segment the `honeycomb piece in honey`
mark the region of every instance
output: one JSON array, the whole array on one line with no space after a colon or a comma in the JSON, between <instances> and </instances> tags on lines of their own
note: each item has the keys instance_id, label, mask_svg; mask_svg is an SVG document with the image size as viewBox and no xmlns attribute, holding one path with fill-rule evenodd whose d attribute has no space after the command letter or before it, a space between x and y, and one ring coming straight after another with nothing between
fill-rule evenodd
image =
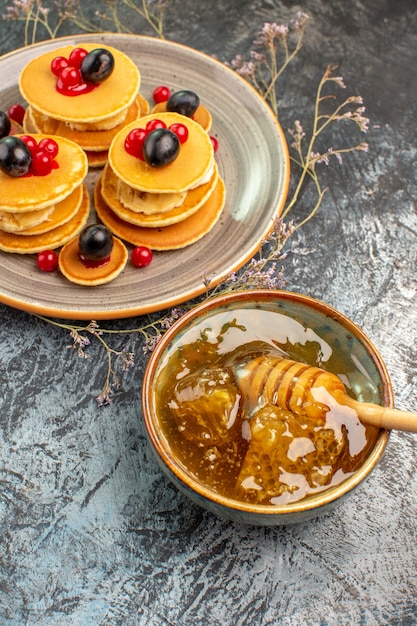
<instances>
[{"instance_id":1,"label":"honeycomb piece in honey","mask_svg":"<svg viewBox=\"0 0 417 626\"><path fill-rule=\"evenodd\" d=\"M181 379L174 387L172 396L168 404L170 410L175 419L178 429L186 439L196 442L201 446L221 445L234 437L241 421L239 412L240 400L240 395L231 372L226 369L209 368L195 374L188 375Z\"/></svg>"},{"instance_id":2,"label":"honeycomb piece in honey","mask_svg":"<svg viewBox=\"0 0 417 626\"><path fill-rule=\"evenodd\" d=\"M251 438L236 485L237 492L243 500L266 504L273 502L279 503L282 495L288 500L297 500L304 497L318 488L331 482L333 476L340 468L339 460L347 443L346 432L339 439L332 428L318 427L316 421L299 415L295 415L274 405L268 404L258 410L250 420Z\"/></svg>"}]
</instances>

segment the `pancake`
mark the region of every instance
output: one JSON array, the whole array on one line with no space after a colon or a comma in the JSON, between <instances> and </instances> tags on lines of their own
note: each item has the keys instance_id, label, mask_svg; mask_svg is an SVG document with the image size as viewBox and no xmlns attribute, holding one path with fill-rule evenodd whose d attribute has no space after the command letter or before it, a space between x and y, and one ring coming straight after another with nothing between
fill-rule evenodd
<instances>
[{"instance_id":1,"label":"pancake","mask_svg":"<svg viewBox=\"0 0 417 626\"><path fill-rule=\"evenodd\" d=\"M31 106L27 108L24 120L24 125L26 132L41 132L45 134L62 136L76 143L85 150L91 152L98 152L107 151L113 139L116 135L124 126L129 124L148 112L149 106L141 96L137 96L133 102L129 107L124 121L110 129L104 130L75 130L62 120L55 119L44 115ZM107 153L104 161L105 162L107 158Z\"/></svg>"},{"instance_id":2,"label":"pancake","mask_svg":"<svg viewBox=\"0 0 417 626\"><path fill-rule=\"evenodd\" d=\"M97 152L99 151L85 151L88 161L89 167L94 168L99 168L104 166L107 162L108 156L108 150Z\"/></svg>"},{"instance_id":3,"label":"pancake","mask_svg":"<svg viewBox=\"0 0 417 626\"><path fill-rule=\"evenodd\" d=\"M107 163L103 170L102 177L102 184L101 188L104 199L111 207L113 202L116 206L116 211L119 204L126 209L135 213L142 213L146 215L161 214L168 212L180 205L184 202L187 192L177 193L151 193L135 190L119 179L115 174L108 163Z\"/></svg>"},{"instance_id":4,"label":"pancake","mask_svg":"<svg viewBox=\"0 0 417 626\"><path fill-rule=\"evenodd\" d=\"M24 132L28 134L39 133L41 132L41 128L36 125L33 114L34 109L29 105L25 111L25 115L23 121L23 128L22 133Z\"/></svg>"},{"instance_id":5,"label":"pancake","mask_svg":"<svg viewBox=\"0 0 417 626\"><path fill-rule=\"evenodd\" d=\"M88 267L82 262L79 256L78 237L76 237L63 246L59 254L58 261L60 272L70 281L80 285L95 286L107 283L115 279L123 271L128 259L128 252L124 244L116 237L113 238L114 244L110 259L107 263L94 268Z\"/></svg>"},{"instance_id":6,"label":"pancake","mask_svg":"<svg viewBox=\"0 0 417 626\"><path fill-rule=\"evenodd\" d=\"M116 178L117 184L117 197L121 204L127 209L133 212L147 215L164 214L179 206L184 202L187 192L175 193L151 193L135 190L116 177L110 167L109 168L111 175ZM103 194L106 191L104 183L103 185Z\"/></svg>"},{"instance_id":7,"label":"pancake","mask_svg":"<svg viewBox=\"0 0 417 626\"><path fill-rule=\"evenodd\" d=\"M49 137L58 142L59 150L55 160L59 166L45 176L30 176L12 177L0 170L0 211L16 213L42 209L46 208L63 200L77 187L83 182L88 170L88 164L86 155L80 147L74 143L61 137L39 134L32 135L38 143L42 138Z\"/></svg>"},{"instance_id":8,"label":"pancake","mask_svg":"<svg viewBox=\"0 0 417 626\"><path fill-rule=\"evenodd\" d=\"M206 132L209 132L211 127L212 121L212 117L209 111L201 104L200 104L192 117L192 119L201 125ZM151 112L152 114L157 113L166 112L166 102L162 102L154 105Z\"/></svg>"},{"instance_id":9,"label":"pancake","mask_svg":"<svg viewBox=\"0 0 417 626\"><path fill-rule=\"evenodd\" d=\"M53 206L44 209L22 212L23 213L0 212L0 229L7 232L16 233L21 233L24 231L29 230L41 224L46 221L54 210Z\"/></svg>"},{"instance_id":10,"label":"pancake","mask_svg":"<svg viewBox=\"0 0 417 626\"><path fill-rule=\"evenodd\" d=\"M90 202L87 189L83 184L82 189L82 199L77 212L69 221L43 234L28 235L24 236L19 234L0 231L0 250L11 253L26 254L31 254L40 252L47 249L54 249L63 245L78 234L86 224L88 219L90 207Z\"/></svg>"},{"instance_id":11,"label":"pancake","mask_svg":"<svg viewBox=\"0 0 417 626\"><path fill-rule=\"evenodd\" d=\"M206 201L196 213L179 223L159 228L147 228L133 225L119 218L108 206L102 198L100 181L95 185L94 196L96 212L100 220L118 237L136 246L142 245L154 250L168 250L179 249L196 242L209 232L214 226L220 217L225 201L225 188L223 180L218 177L215 189Z\"/></svg>"},{"instance_id":12,"label":"pancake","mask_svg":"<svg viewBox=\"0 0 417 626\"><path fill-rule=\"evenodd\" d=\"M22 230L19 234L23 236L30 236L43 234L64 224L74 217L78 210L83 199L84 191L84 186L80 185L68 196L62 201L53 206L50 215L41 223L33 227ZM22 213L20 216L27 215Z\"/></svg>"},{"instance_id":13,"label":"pancake","mask_svg":"<svg viewBox=\"0 0 417 626\"><path fill-rule=\"evenodd\" d=\"M22 70L19 79L19 85L21 93L28 103L41 114L64 122L96 124L112 117L116 117L130 106L135 99L140 87L140 72L134 63L128 56L112 47L99 44L83 43L79 46L65 46L45 53L31 60ZM57 77L53 74L50 68L52 60L60 55L67 58L75 47L82 47L88 51L103 47L112 53L114 60L114 69L110 76L95 89L90 92L77 96L67 96L58 92L56 88Z\"/></svg>"},{"instance_id":14,"label":"pancake","mask_svg":"<svg viewBox=\"0 0 417 626\"><path fill-rule=\"evenodd\" d=\"M107 185L104 181L109 177L109 192L127 209L135 213L139 213L147 215L162 214L170 211L183 203L187 194L186 191L179 193L152 193L141 191L134 189L119 179L108 165L103 171L103 182L102 191L105 197L107 189ZM110 178L114 180L110 184Z\"/></svg>"},{"instance_id":15,"label":"pancake","mask_svg":"<svg viewBox=\"0 0 417 626\"><path fill-rule=\"evenodd\" d=\"M174 113L161 113L146 116L126 127L116 135L109 149L109 163L116 176L128 185L138 190L154 193L176 193L185 191L204 183L211 178L214 161L214 150L209 136L199 124L184 116ZM181 123L188 127L188 140L181 145L179 154L175 160L168 165L155 168L127 153L124 147L125 138L132 129L139 128L144 128L151 119L162 119L168 128L172 123Z\"/></svg>"},{"instance_id":16,"label":"pancake","mask_svg":"<svg viewBox=\"0 0 417 626\"><path fill-rule=\"evenodd\" d=\"M194 189L186 193L184 201L177 207L170 210L159 213L146 214L130 210L123 205L118 199L118 180L116 176L109 166L106 166L101 179L101 193L105 202L114 213L123 220L135 225L142 226L149 228L156 228L169 225L183 221L197 211L207 199L214 189L218 176L217 166L215 166L213 174L209 182ZM161 196L165 194L146 194L150 199L151 204L153 195Z\"/></svg>"}]
</instances>

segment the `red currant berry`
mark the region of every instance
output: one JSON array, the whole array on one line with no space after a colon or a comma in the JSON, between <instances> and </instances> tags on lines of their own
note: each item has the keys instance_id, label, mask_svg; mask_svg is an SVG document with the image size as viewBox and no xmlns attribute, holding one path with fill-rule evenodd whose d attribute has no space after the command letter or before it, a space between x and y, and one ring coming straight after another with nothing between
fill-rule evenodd
<instances>
[{"instance_id":1,"label":"red currant berry","mask_svg":"<svg viewBox=\"0 0 417 626\"><path fill-rule=\"evenodd\" d=\"M70 65L78 69L81 67L82 60L86 57L88 53L86 49L80 48L74 48L72 52L70 53L69 58L69 65Z\"/></svg>"},{"instance_id":2,"label":"red currant berry","mask_svg":"<svg viewBox=\"0 0 417 626\"><path fill-rule=\"evenodd\" d=\"M139 268L149 265L152 260L152 251L148 248L144 246L138 246L133 249L131 259L132 257L132 262L134 266Z\"/></svg>"},{"instance_id":3,"label":"red currant berry","mask_svg":"<svg viewBox=\"0 0 417 626\"><path fill-rule=\"evenodd\" d=\"M149 133L157 129L166 128L166 124L162 120L156 119L151 119L146 125L146 129L147 133Z\"/></svg>"},{"instance_id":4,"label":"red currant berry","mask_svg":"<svg viewBox=\"0 0 417 626\"><path fill-rule=\"evenodd\" d=\"M8 117L12 120L21 125L23 122L24 117L25 113L25 110L23 106L19 104L15 104L11 106L10 106L8 110Z\"/></svg>"},{"instance_id":5,"label":"red currant berry","mask_svg":"<svg viewBox=\"0 0 417 626\"><path fill-rule=\"evenodd\" d=\"M169 129L176 134L181 144L185 143L187 141L188 137L188 127L181 123L175 123L171 125L170 124Z\"/></svg>"},{"instance_id":6,"label":"red currant berry","mask_svg":"<svg viewBox=\"0 0 417 626\"><path fill-rule=\"evenodd\" d=\"M36 176L46 176L51 172L52 168L52 156L44 150L38 150L33 154L32 159L32 164L31 169L32 173Z\"/></svg>"},{"instance_id":7,"label":"red currant berry","mask_svg":"<svg viewBox=\"0 0 417 626\"><path fill-rule=\"evenodd\" d=\"M52 59L51 66L51 70L54 75L58 77L60 76L64 68L68 67L69 66L69 62L66 58L62 56L59 56Z\"/></svg>"},{"instance_id":8,"label":"red currant berry","mask_svg":"<svg viewBox=\"0 0 417 626\"><path fill-rule=\"evenodd\" d=\"M74 87L78 85L82 82L82 78L80 70L74 67L68 66L61 71L60 79L64 87Z\"/></svg>"},{"instance_id":9,"label":"red currant berry","mask_svg":"<svg viewBox=\"0 0 417 626\"><path fill-rule=\"evenodd\" d=\"M23 135L19 138L25 143L32 153L36 152L37 148L37 142L35 138L29 135Z\"/></svg>"},{"instance_id":10,"label":"red currant berry","mask_svg":"<svg viewBox=\"0 0 417 626\"><path fill-rule=\"evenodd\" d=\"M44 151L50 155L53 158L57 156L59 148L57 143L54 139L50 138L45 138L40 141L38 145L39 149Z\"/></svg>"},{"instance_id":11,"label":"red currant berry","mask_svg":"<svg viewBox=\"0 0 417 626\"><path fill-rule=\"evenodd\" d=\"M147 135L147 130L140 128L136 128L130 131L125 140L125 149L130 155L143 160L143 147L145 139Z\"/></svg>"},{"instance_id":12,"label":"red currant berry","mask_svg":"<svg viewBox=\"0 0 417 626\"><path fill-rule=\"evenodd\" d=\"M214 151L215 153L218 149L218 140L214 136L210 136L210 139L212 143Z\"/></svg>"},{"instance_id":13,"label":"red currant berry","mask_svg":"<svg viewBox=\"0 0 417 626\"><path fill-rule=\"evenodd\" d=\"M165 102L170 98L171 92L169 88L166 86L162 85L157 87L156 87L153 92L153 99L156 104L160 103Z\"/></svg>"},{"instance_id":14,"label":"red currant berry","mask_svg":"<svg viewBox=\"0 0 417 626\"><path fill-rule=\"evenodd\" d=\"M142 142L146 135L147 135L147 131L143 128L135 128L131 130L127 136L127 140L132 143L139 142L137 141Z\"/></svg>"},{"instance_id":15,"label":"red currant berry","mask_svg":"<svg viewBox=\"0 0 417 626\"><path fill-rule=\"evenodd\" d=\"M52 250L47 250L40 252L37 256L37 262L38 268L42 271L47 272L51 272L56 270L58 263L58 256L56 252Z\"/></svg>"}]
</instances>

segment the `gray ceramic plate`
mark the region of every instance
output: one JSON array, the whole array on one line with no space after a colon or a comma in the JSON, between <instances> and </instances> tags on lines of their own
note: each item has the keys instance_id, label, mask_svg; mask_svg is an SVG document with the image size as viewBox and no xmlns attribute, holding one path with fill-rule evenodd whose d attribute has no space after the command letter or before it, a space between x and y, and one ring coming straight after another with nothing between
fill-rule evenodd
<instances>
[{"instance_id":1,"label":"gray ceramic plate","mask_svg":"<svg viewBox=\"0 0 417 626\"><path fill-rule=\"evenodd\" d=\"M130 35L82 35L45 42L16 51L0 58L0 108L5 111L11 104L22 101L18 87L18 77L21 70L31 58L63 45L79 45L84 41L111 45L125 52L137 63L142 75L141 94L151 102L152 91L158 84L165 84L174 90L185 88L197 92L203 104L210 110L213 120L211 132L220 141L216 158L226 185L227 199L221 218L212 231L198 242L179 251L155 253L152 263L145 269L136 269L129 262L125 270L115 281L100 287L81 287L70 283L57 273L43 273L36 268L35 256L0 253L0 301L17 308L50 316L74 319L104 319L128 317L164 309L186 301L204 292L203 275L211 276L214 285L231 272L240 268L252 257L283 207L287 195L289 178L289 158L283 132L270 110L254 89L233 71L214 59L184 46L152 38ZM94 184L94 174L89 174L90 187Z\"/></svg>"}]
</instances>

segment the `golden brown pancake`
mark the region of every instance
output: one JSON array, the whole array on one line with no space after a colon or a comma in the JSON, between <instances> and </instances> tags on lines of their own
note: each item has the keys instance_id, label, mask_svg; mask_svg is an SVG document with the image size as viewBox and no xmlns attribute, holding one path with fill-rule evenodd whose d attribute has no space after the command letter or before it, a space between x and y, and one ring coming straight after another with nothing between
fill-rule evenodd
<instances>
[{"instance_id":1,"label":"golden brown pancake","mask_svg":"<svg viewBox=\"0 0 417 626\"><path fill-rule=\"evenodd\" d=\"M117 195L118 199L123 206L135 213L139 213L147 215L162 214L170 211L183 203L188 192L174 193L151 193L135 190L116 177L117 183ZM103 189L105 192L105 186L103 183Z\"/></svg>"},{"instance_id":2,"label":"golden brown pancake","mask_svg":"<svg viewBox=\"0 0 417 626\"><path fill-rule=\"evenodd\" d=\"M40 235L56 228L64 224L76 215L83 200L84 190L83 184L81 185L62 201L58 203L54 206L51 214L41 223L35 226L23 230L19 233L23 236ZM22 213L21 216L26 215Z\"/></svg>"},{"instance_id":3,"label":"golden brown pancake","mask_svg":"<svg viewBox=\"0 0 417 626\"><path fill-rule=\"evenodd\" d=\"M209 111L201 104L200 104L192 117L192 119L201 125L206 132L209 132L211 127L212 121L212 117ZM166 102L162 102L154 105L151 112L152 114L157 113L166 112Z\"/></svg>"},{"instance_id":4,"label":"golden brown pancake","mask_svg":"<svg viewBox=\"0 0 417 626\"><path fill-rule=\"evenodd\" d=\"M108 150L97 152L99 151L89 151L85 150L88 161L89 167L94 168L99 168L104 166L107 162L108 154Z\"/></svg>"},{"instance_id":5,"label":"golden brown pancake","mask_svg":"<svg viewBox=\"0 0 417 626\"><path fill-rule=\"evenodd\" d=\"M85 186L82 184L82 199L77 212L69 221L43 234L24 235L13 233L8 233L4 231L0 231L0 250L13 253L26 254L38 253L46 249L54 249L63 245L78 234L86 224L89 215L90 203L88 192Z\"/></svg>"},{"instance_id":6,"label":"golden brown pancake","mask_svg":"<svg viewBox=\"0 0 417 626\"><path fill-rule=\"evenodd\" d=\"M129 125L117 134L112 143L109 150L109 163L116 176L135 189L153 193L172 193L186 191L207 181L211 177L214 164L214 150L209 136L199 124L184 116L174 113L161 113L143 117ZM150 119L162 119L168 128L172 123L181 123L188 127L188 140L181 145L179 154L175 160L169 164L161 167L153 167L129 154L124 147L125 139L129 132L135 128L144 128Z\"/></svg>"},{"instance_id":7,"label":"golden brown pancake","mask_svg":"<svg viewBox=\"0 0 417 626\"><path fill-rule=\"evenodd\" d=\"M219 218L225 202L225 187L222 179L218 177L217 183L213 192L197 212L179 223L159 228L149 228L133 225L119 218L108 206L102 198L100 180L96 185L94 193L96 212L101 221L118 237L136 246L142 245L154 250L169 250L182 248L195 242L208 233L214 226Z\"/></svg>"},{"instance_id":8,"label":"golden brown pancake","mask_svg":"<svg viewBox=\"0 0 417 626\"><path fill-rule=\"evenodd\" d=\"M218 175L217 165L215 166L213 174L209 182L194 189L186 193L185 198L181 205L170 210L162 213L145 214L132 211L127 208L119 201L117 196L118 180L111 168L107 165L103 173L101 180L101 193L105 202L114 213L123 220L135 225L151 228L156 228L169 225L183 221L197 211L207 199L212 192L216 184ZM151 197L155 194L147 194Z\"/></svg>"},{"instance_id":9,"label":"golden brown pancake","mask_svg":"<svg viewBox=\"0 0 417 626\"><path fill-rule=\"evenodd\" d=\"M125 208L135 213L143 213L147 215L162 214L167 212L180 205L184 202L187 192L177 193L152 193L136 190L127 185L116 176L107 162L102 174L102 193L105 200L111 207L113 202L117 205L121 204Z\"/></svg>"},{"instance_id":10,"label":"golden brown pancake","mask_svg":"<svg viewBox=\"0 0 417 626\"><path fill-rule=\"evenodd\" d=\"M33 117L33 110L29 105L25 111L25 115L23 121L23 128L21 132L28 133L26 134L40 133L41 129L37 126Z\"/></svg>"},{"instance_id":11,"label":"golden brown pancake","mask_svg":"<svg viewBox=\"0 0 417 626\"><path fill-rule=\"evenodd\" d=\"M31 176L11 177L0 170L0 211L8 211L14 213L43 209L61 201L83 182L88 170L88 164L86 155L80 147L74 143L61 137L39 134L32 135L38 143L42 138L51 137L58 143L59 151L55 159L58 167L45 176Z\"/></svg>"},{"instance_id":12,"label":"golden brown pancake","mask_svg":"<svg viewBox=\"0 0 417 626\"><path fill-rule=\"evenodd\" d=\"M43 115L66 122L79 123L97 123L118 115L129 107L135 99L140 87L140 72L134 63L128 56L112 47L99 44L83 43L78 47L82 47L88 51L103 47L111 52L114 58L114 69L111 75L92 91L78 96L69 96L59 93L56 88L57 77L53 74L50 68L52 60L56 57L62 56L68 59L71 52L76 46L65 46L45 53L31 60L23 69L20 75L19 82L20 91L28 103Z\"/></svg>"},{"instance_id":13,"label":"golden brown pancake","mask_svg":"<svg viewBox=\"0 0 417 626\"><path fill-rule=\"evenodd\" d=\"M31 229L41 224L47 220L55 208L52 206L44 209L16 213L0 211L0 229L7 232L16 233L21 233Z\"/></svg>"},{"instance_id":14,"label":"golden brown pancake","mask_svg":"<svg viewBox=\"0 0 417 626\"><path fill-rule=\"evenodd\" d=\"M63 275L70 281L80 285L95 286L107 283L115 279L123 270L128 259L128 252L124 244L116 237L113 238L114 244L110 259L107 263L94 268L86 266L81 260L79 256L78 238L77 236L65 245L61 250L58 258L59 268Z\"/></svg>"}]
</instances>

